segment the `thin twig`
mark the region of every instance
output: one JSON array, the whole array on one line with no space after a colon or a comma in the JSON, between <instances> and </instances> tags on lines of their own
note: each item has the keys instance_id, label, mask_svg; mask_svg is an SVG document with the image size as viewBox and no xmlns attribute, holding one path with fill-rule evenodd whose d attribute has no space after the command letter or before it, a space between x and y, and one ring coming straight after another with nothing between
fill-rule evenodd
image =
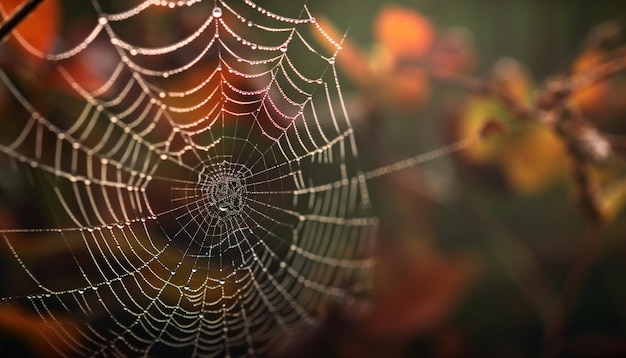
<instances>
[{"instance_id":1,"label":"thin twig","mask_svg":"<svg viewBox=\"0 0 626 358\"><path fill-rule=\"evenodd\" d=\"M16 26L26 18L43 0L29 0L25 3L17 10L4 22L0 26L0 42L2 42L8 34L10 34Z\"/></svg>"}]
</instances>

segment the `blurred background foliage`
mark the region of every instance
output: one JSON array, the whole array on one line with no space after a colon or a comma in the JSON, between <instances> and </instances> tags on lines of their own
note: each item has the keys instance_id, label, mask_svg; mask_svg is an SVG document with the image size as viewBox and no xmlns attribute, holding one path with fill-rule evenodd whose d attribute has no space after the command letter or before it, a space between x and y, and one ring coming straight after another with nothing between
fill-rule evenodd
<instances>
[{"instance_id":1,"label":"blurred background foliage","mask_svg":"<svg viewBox=\"0 0 626 358\"><path fill-rule=\"evenodd\" d=\"M563 142L553 129L536 123L518 121L508 107L490 97L477 95L458 85L457 80L469 76L497 82L521 103L533 104L544 81L555 76L586 72L602 60L608 47L626 43L624 33L606 46L589 46L588 36L603 22L608 30L626 27L626 2L621 0L574 1L570 0L406 0L402 1L310 0L307 5L328 33L337 40L346 37L338 61L343 89L355 127L363 166L372 169L479 134L486 134L486 139L464 151L429 160L417 167L370 182L381 224L378 247L377 285L372 310L361 317L350 317L340 310L318 331L295 346L296 355L352 357L520 357L553 356L586 357L626 355L626 287L622 279L626 273L626 223L621 208L625 190L619 147L613 148L616 160L590 168L604 211L601 225L580 206L570 168L572 159ZM594 127L619 139L626 133L626 77L621 73L569 98ZM28 335L37 322L0 313L0 329ZM298 14L302 8L301 2L258 2L283 14ZM71 35L70 21L59 21L51 13L37 26L60 27ZM66 18L80 17L83 4L64 9ZM44 46L50 33L34 27Z\"/></svg>"},{"instance_id":2,"label":"blurred background foliage","mask_svg":"<svg viewBox=\"0 0 626 358\"><path fill-rule=\"evenodd\" d=\"M615 143L610 163L588 165L605 224L598 224L581 203L572 172L572 157L561 137L551 127L517 120L513 110L491 97L469 92L458 84L468 77L496 83L522 104L534 105L547 81L560 76L583 75L603 61L609 51L625 41L624 35L617 32L626 25L626 3L622 1L445 1L316 1L308 4L331 36L345 39L338 61L345 93L348 98L365 168L375 168L483 132L488 138L464 151L429 161L416 168L375 180L371 185L381 218L379 282L374 313L350 331L355 340L343 339L333 350L340 356L529 357L542 356L626 356L626 288L619 280L626 272L626 224L623 213L623 148ZM582 112L593 128L619 139L626 133L625 78L623 73L573 94L568 102ZM594 36L615 32L606 42L594 43Z\"/></svg>"}]
</instances>

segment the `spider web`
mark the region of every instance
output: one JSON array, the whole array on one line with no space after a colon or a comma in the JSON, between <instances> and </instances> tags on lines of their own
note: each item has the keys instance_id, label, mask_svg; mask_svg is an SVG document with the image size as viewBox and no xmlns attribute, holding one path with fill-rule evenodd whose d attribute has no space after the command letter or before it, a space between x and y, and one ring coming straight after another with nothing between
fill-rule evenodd
<instances>
[{"instance_id":1,"label":"spider web","mask_svg":"<svg viewBox=\"0 0 626 358\"><path fill-rule=\"evenodd\" d=\"M23 65L4 65L0 70L0 93L12 103L12 118L3 120L0 145L3 186L20 198L12 203L10 192L5 200L14 211L25 198L36 202L15 222L1 223L0 231L8 256L3 264L13 278L5 278L3 307L32 313L47 324L43 336L61 356L107 356L187 354L213 356L265 355L287 341L288 337L320 322L328 304L356 304L371 287L372 245L378 220L370 206L366 180L433 159L468 145L465 141L369 172L360 169L354 135L341 94L334 59L341 46L325 34L305 5L296 17L281 16L249 1L169 1L119 2L120 9L96 0L91 2L93 16L78 41L66 41L56 53L41 53L22 39L20 43L43 62L67 90L46 87L46 98L30 89ZM106 80L94 86L75 65L88 60ZM166 23L176 24L176 32L150 37L141 32ZM316 31L337 51L327 54L308 36Z\"/></svg>"}]
</instances>

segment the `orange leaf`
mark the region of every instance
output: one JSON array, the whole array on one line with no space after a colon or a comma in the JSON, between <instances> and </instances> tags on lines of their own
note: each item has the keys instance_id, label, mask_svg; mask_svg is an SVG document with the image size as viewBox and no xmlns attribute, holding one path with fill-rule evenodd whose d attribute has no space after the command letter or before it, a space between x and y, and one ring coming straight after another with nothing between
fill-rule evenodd
<instances>
[{"instance_id":1,"label":"orange leaf","mask_svg":"<svg viewBox=\"0 0 626 358\"><path fill-rule=\"evenodd\" d=\"M407 57L422 57L431 47L435 34L435 30L429 20L416 11L398 6L394 5L387 5L379 13L375 25L375 35L378 41L390 51L396 58Z\"/></svg>"},{"instance_id":2,"label":"orange leaf","mask_svg":"<svg viewBox=\"0 0 626 358\"><path fill-rule=\"evenodd\" d=\"M586 114L600 111L606 106L606 102L610 89L607 80L593 84L592 86L583 88L572 94L572 101ZM600 66L605 58L604 54L598 50L590 50L583 53L574 63L572 67L573 74L584 76L589 71L595 67Z\"/></svg>"},{"instance_id":3,"label":"orange leaf","mask_svg":"<svg viewBox=\"0 0 626 358\"><path fill-rule=\"evenodd\" d=\"M17 40L26 51L39 57L43 53L49 53L53 48L59 28L60 22L60 8L58 0L46 0L41 3L18 25L14 31L14 35ZM27 0L0 0L0 12L5 18L11 14L21 6Z\"/></svg>"}]
</instances>

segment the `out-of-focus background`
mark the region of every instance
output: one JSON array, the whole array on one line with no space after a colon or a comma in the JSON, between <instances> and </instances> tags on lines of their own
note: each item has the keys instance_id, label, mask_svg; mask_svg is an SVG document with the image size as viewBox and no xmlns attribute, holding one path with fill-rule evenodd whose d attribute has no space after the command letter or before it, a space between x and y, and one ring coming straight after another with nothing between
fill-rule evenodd
<instances>
[{"instance_id":1,"label":"out-of-focus background","mask_svg":"<svg viewBox=\"0 0 626 358\"><path fill-rule=\"evenodd\" d=\"M334 348L338 356L526 357L547 356L588 357L626 355L626 288L621 279L626 272L626 222L620 205L623 200L623 152L618 139L626 133L626 78L622 73L572 96L571 101L600 132L614 135L615 162L591 167L606 220L600 229L580 201L572 169L572 158L555 132L540 126L518 128L466 150L424 163L417 168L374 180L370 185L381 220L378 306L361 328L352 330ZM493 124L491 119L514 121L512 112L488 96L472 95L459 84L468 76L485 81L499 81L524 103L532 103L548 80L592 70L610 51L625 43L626 3L619 1L446 1L422 0L418 1L314 1L308 6L338 38L345 35L344 50L338 57L344 92L350 103L364 167L373 168L445 145Z\"/></svg>"},{"instance_id":2,"label":"out-of-focus background","mask_svg":"<svg viewBox=\"0 0 626 358\"><path fill-rule=\"evenodd\" d=\"M485 140L467 149L426 160L417 167L372 180L369 185L381 225L377 246L378 262L372 310L358 319L337 311L318 333L293 349L316 356L363 357L535 357L542 355L575 357L626 356L626 226L622 206L626 190L622 161L626 130L626 76L622 72L572 95L569 100L601 135L607 134L613 145L611 159L589 164L588 169L601 211L600 218L580 201L579 185L572 170L572 156L561 139L551 128L515 118L513 111L492 96L478 94L467 87L467 80L504 85L518 102L532 105L548 80L586 72L609 60L611 51L626 43L626 1L617 0L576 1L566 0L416 0L412 1L312 0L306 5L331 37L344 42L337 60L342 88L355 131L363 167L367 170L388 165L415 155L441 149L480 132L487 133ZM266 7L297 15L303 6L299 0L278 6L267 1ZM0 317L0 330L10 330L10 317ZM70 18L77 17L82 5L65 10ZM71 21L61 26L71 35Z\"/></svg>"}]
</instances>

